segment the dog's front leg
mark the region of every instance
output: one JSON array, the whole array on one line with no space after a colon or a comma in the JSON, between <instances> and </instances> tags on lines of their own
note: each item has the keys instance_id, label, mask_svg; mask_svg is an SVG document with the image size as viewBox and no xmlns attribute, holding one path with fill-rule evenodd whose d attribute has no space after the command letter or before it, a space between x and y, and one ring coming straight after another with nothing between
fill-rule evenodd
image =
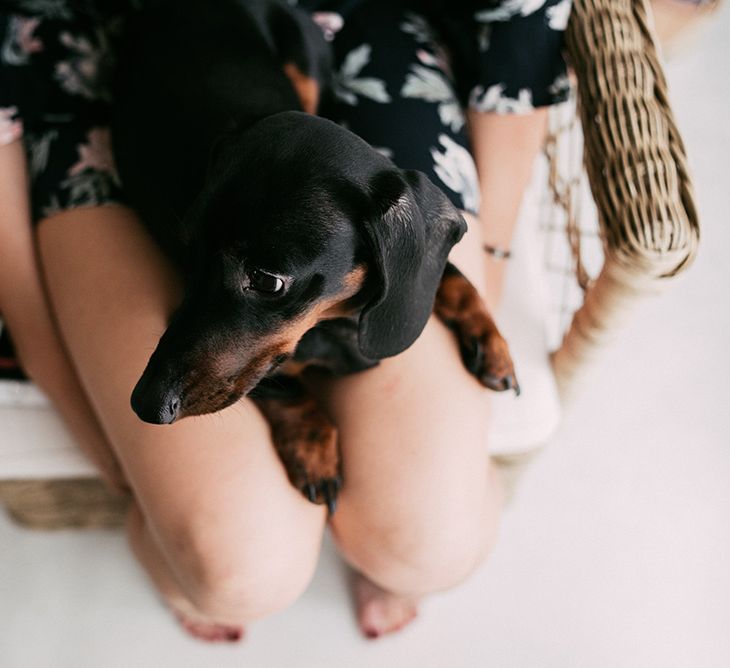
<instances>
[{"instance_id":1,"label":"dog's front leg","mask_svg":"<svg viewBox=\"0 0 730 668\"><path fill-rule=\"evenodd\" d=\"M496 391L514 390L519 396L520 390L507 344L500 333L483 300L471 282L451 263L447 264L435 298L434 312L455 334L458 340L463 361L467 369L485 386Z\"/></svg>"},{"instance_id":2,"label":"dog's front leg","mask_svg":"<svg viewBox=\"0 0 730 668\"><path fill-rule=\"evenodd\" d=\"M342 484L336 428L311 396L305 390L293 397L252 397L270 424L273 442L292 484L298 489L313 503L326 504L330 515L335 512L337 496Z\"/></svg>"}]
</instances>

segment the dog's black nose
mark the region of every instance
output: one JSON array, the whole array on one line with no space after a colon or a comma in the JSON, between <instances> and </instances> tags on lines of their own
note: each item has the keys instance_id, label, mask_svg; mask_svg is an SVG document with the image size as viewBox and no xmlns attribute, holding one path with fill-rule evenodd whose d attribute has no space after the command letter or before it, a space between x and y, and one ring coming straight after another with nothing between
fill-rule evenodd
<instances>
[{"instance_id":1,"label":"dog's black nose","mask_svg":"<svg viewBox=\"0 0 730 668\"><path fill-rule=\"evenodd\" d=\"M141 420L154 424L171 424L179 417L181 406L181 395L176 391L156 392L141 379L133 391L131 398L131 407Z\"/></svg>"},{"instance_id":2,"label":"dog's black nose","mask_svg":"<svg viewBox=\"0 0 730 668\"><path fill-rule=\"evenodd\" d=\"M176 420L179 414L181 403L179 397L173 396L167 400L167 402L160 408L160 417L159 424L170 424Z\"/></svg>"}]
</instances>

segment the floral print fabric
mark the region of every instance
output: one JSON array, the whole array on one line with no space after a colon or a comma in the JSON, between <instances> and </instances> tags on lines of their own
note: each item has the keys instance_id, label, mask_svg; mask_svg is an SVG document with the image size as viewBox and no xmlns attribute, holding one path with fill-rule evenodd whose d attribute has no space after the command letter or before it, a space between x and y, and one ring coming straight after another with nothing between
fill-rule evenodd
<instances>
[{"instance_id":1,"label":"floral print fabric","mask_svg":"<svg viewBox=\"0 0 730 668\"><path fill-rule=\"evenodd\" d=\"M334 47L336 71L333 93L320 112L354 131L402 168L422 170L459 208L476 213L479 205L477 173L470 153L464 113L466 107L493 113L523 113L565 99L569 86L561 53L562 34L570 11L570 0L352 0L299 0L298 6L310 12ZM28 155L33 219L38 220L66 208L125 201L110 149L108 126L112 101L108 86L114 62L113 36L137 0L6 0L0 13L0 145L23 137Z\"/></svg>"},{"instance_id":2,"label":"floral print fabric","mask_svg":"<svg viewBox=\"0 0 730 668\"><path fill-rule=\"evenodd\" d=\"M67 208L122 202L123 197L111 152L108 126L110 117L109 74L114 61L109 42L112 26L106 24L107 18L82 7L83 3L64 0L15 0L16 12L0 12L0 145L23 137L29 166L32 217L36 221Z\"/></svg>"},{"instance_id":3,"label":"floral print fabric","mask_svg":"<svg viewBox=\"0 0 730 668\"><path fill-rule=\"evenodd\" d=\"M321 112L358 134L402 168L420 170L439 186L457 207L476 214L479 207L479 189L476 169L471 154L464 113L467 106L480 112L526 114L538 107L564 101L570 89L561 50L562 38L570 10L570 0L353 0L349 1L299 0L298 5L310 11L332 41L337 65L335 99Z\"/></svg>"}]
</instances>

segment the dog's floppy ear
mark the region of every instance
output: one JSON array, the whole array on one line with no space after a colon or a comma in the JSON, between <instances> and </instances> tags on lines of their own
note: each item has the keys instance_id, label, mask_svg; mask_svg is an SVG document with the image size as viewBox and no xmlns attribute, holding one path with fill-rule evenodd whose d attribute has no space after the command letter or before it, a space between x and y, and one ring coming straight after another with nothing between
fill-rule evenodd
<instances>
[{"instance_id":1,"label":"dog's floppy ear","mask_svg":"<svg viewBox=\"0 0 730 668\"><path fill-rule=\"evenodd\" d=\"M373 256L367 280L374 286L374 297L362 311L359 324L359 346L364 355L372 359L380 359L398 354L410 346L421 333L432 311L435 296L450 250L466 231L466 222L442 192L421 172L392 169L378 173L369 186L374 205L372 214L364 221L365 233Z\"/></svg>"}]
</instances>

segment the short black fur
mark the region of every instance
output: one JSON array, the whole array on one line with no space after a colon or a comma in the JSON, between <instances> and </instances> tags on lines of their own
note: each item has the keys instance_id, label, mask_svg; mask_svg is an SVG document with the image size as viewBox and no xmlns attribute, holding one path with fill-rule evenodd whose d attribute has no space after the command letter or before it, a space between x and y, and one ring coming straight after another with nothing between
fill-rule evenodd
<instances>
[{"instance_id":1,"label":"short black fur","mask_svg":"<svg viewBox=\"0 0 730 668\"><path fill-rule=\"evenodd\" d=\"M323 85L330 70L328 46L307 15L274 0L220 0L214 12L204 0L150 2L130 24L121 52L113 130L114 151L126 194L153 236L179 268L185 280L185 296L133 393L132 404L139 417L150 422L171 422L181 416L218 411L250 391L289 355L300 361L313 358L337 374L363 369L410 346L425 326L450 249L464 233L467 224L442 193L420 173L401 171L355 135L330 121L300 112L299 99L281 67L290 62ZM280 276L285 287L280 294L268 294L251 287L255 270ZM346 292L359 267L366 267L365 278L354 295ZM323 309L344 294L343 313Z\"/></svg>"}]
</instances>

